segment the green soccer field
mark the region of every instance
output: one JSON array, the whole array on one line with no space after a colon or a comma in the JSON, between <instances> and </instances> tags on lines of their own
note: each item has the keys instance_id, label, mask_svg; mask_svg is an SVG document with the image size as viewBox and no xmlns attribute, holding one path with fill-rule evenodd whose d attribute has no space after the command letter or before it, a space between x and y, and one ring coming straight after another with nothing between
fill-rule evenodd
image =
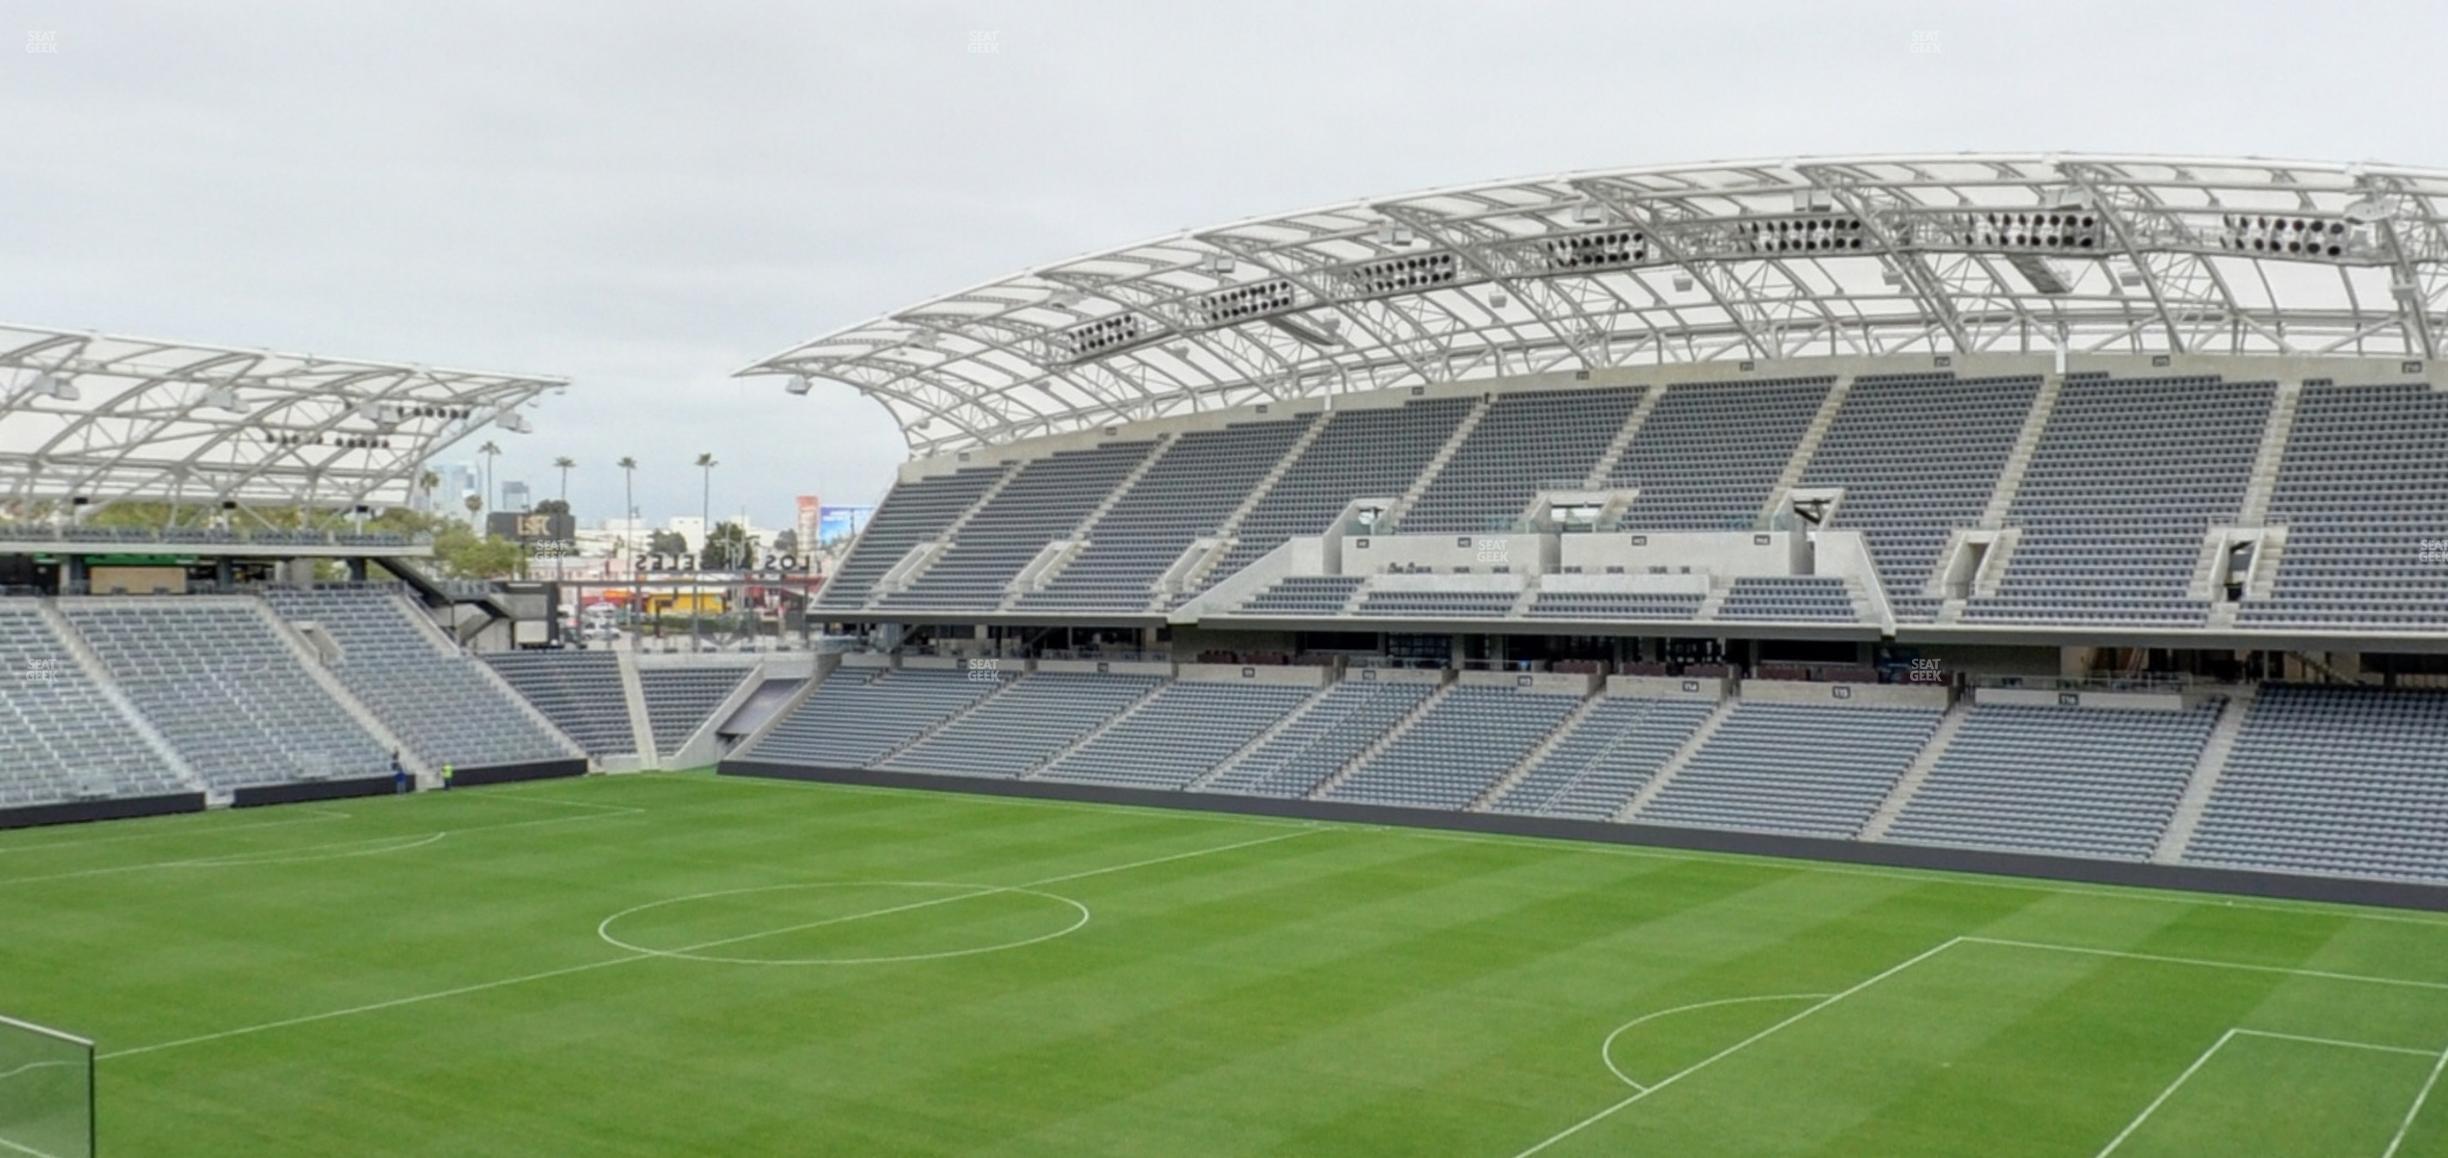
<instances>
[{"instance_id":1,"label":"green soccer field","mask_svg":"<svg viewBox=\"0 0 2448 1158\"><path fill-rule=\"evenodd\" d=\"M0 1012L97 1038L101 1152L114 1155L569 1154L1424 1155L2273 1156L2448 1155L2448 918L1546 841L684 775L654 774L0 834Z\"/></svg>"}]
</instances>

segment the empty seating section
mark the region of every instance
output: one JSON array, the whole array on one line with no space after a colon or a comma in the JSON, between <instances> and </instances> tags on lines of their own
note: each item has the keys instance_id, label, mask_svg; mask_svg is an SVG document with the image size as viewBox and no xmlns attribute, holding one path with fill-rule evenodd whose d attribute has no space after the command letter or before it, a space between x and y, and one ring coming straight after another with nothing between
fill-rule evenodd
<instances>
[{"instance_id":1,"label":"empty seating section","mask_svg":"<svg viewBox=\"0 0 2448 1158\"><path fill-rule=\"evenodd\" d=\"M2219 714L2218 704L2177 711L2131 710L1988 704L1973 710L1885 835L1887 840L2138 860L2148 860L2173 816Z\"/></svg>"},{"instance_id":2,"label":"empty seating section","mask_svg":"<svg viewBox=\"0 0 2448 1158\"><path fill-rule=\"evenodd\" d=\"M1183 789L1298 708L1316 689L1249 682L1183 681L1169 684L1111 727L1062 757L1038 774L1041 779L1162 790Z\"/></svg>"},{"instance_id":3,"label":"empty seating section","mask_svg":"<svg viewBox=\"0 0 2448 1158\"><path fill-rule=\"evenodd\" d=\"M1043 590L1024 595L1018 606L1025 609L1071 609L1144 610L1153 598L1153 586L1196 539L1217 534L1224 522L1277 464L1313 418L1244 424L1182 434L1089 531L1087 544L1063 566Z\"/></svg>"},{"instance_id":4,"label":"empty seating section","mask_svg":"<svg viewBox=\"0 0 2448 1158\"><path fill-rule=\"evenodd\" d=\"M2269 601L2243 605L2238 621L2249 626L2354 625L2436 631L2448 626L2448 394L2423 384L2352 386L2313 381L2302 392L2271 501L2267 522L2285 524L2286 535Z\"/></svg>"},{"instance_id":5,"label":"empty seating section","mask_svg":"<svg viewBox=\"0 0 2448 1158\"><path fill-rule=\"evenodd\" d=\"M1712 701L1606 697L1561 737L1527 774L1490 805L1491 811L1607 821L1623 809L1701 726L1717 705Z\"/></svg>"},{"instance_id":6,"label":"empty seating section","mask_svg":"<svg viewBox=\"0 0 2448 1158\"><path fill-rule=\"evenodd\" d=\"M1002 601L1008 585L1050 542L1070 536L1150 452L1152 442L1135 441L1108 444L1085 450L1060 452L1021 464L1009 482L960 527L942 553L921 570L907 590L886 593L879 604L883 608L995 610Z\"/></svg>"},{"instance_id":7,"label":"empty seating section","mask_svg":"<svg viewBox=\"0 0 2448 1158\"><path fill-rule=\"evenodd\" d=\"M1734 580L1718 612L1719 619L1852 622L1858 618L1851 596L1843 578L1831 576L1793 576L1785 577L1742 577Z\"/></svg>"},{"instance_id":8,"label":"empty seating section","mask_svg":"<svg viewBox=\"0 0 2448 1158\"><path fill-rule=\"evenodd\" d=\"M2037 376L1961 380L1947 373L1863 376L1854 380L1803 476L1803 486L1845 488L1830 526L1862 531L1897 618L1926 621L1935 617L1939 600L1919 595L1954 529L1977 528L2042 383Z\"/></svg>"},{"instance_id":9,"label":"empty seating section","mask_svg":"<svg viewBox=\"0 0 2448 1158\"><path fill-rule=\"evenodd\" d=\"M452 764L462 768L571 758L561 742L489 675L481 662L452 648L397 595L380 589L317 588L268 590L265 602L290 623L316 622L342 650L332 669L353 696L406 745L431 765Z\"/></svg>"},{"instance_id":10,"label":"empty seating section","mask_svg":"<svg viewBox=\"0 0 2448 1158\"><path fill-rule=\"evenodd\" d=\"M1869 821L1937 727L1939 711L1837 707L1776 703L1744 703L1733 710L1706 743L1632 819L1644 823L1747 830L1832 838L1852 838Z\"/></svg>"},{"instance_id":11,"label":"empty seating section","mask_svg":"<svg viewBox=\"0 0 2448 1158\"><path fill-rule=\"evenodd\" d=\"M857 769L874 763L1000 687L1002 678L972 678L972 673L957 670L895 669L888 673L867 669L840 668L827 675L812 693L758 742L746 758L838 769Z\"/></svg>"},{"instance_id":12,"label":"empty seating section","mask_svg":"<svg viewBox=\"0 0 2448 1158\"><path fill-rule=\"evenodd\" d=\"M1244 601L1238 609L1241 614L1273 614L1329 616L1339 614L1344 605L1365 581L1361 576L1291 576L1279 580Z\"/></svg>"},{"instance_id":13,"label":"empty seating section","mask_svg":"<svg viewBox=\"0 0 2448 1158\"><path fill-rule=\"evenodd\" d=\"M704 725L719 706L731 696L752 669L741 667L688 666L682 667L641 667L638 673L658 754L671 757Z\"/></svg>"},{"instance_id":14,"label":"empty seating section","mask_svg":"<svg viewBox=\"0 0 2448 1158\"><path fill-rule=\"evenodd\" d=\"M1541 590L1528 612L1531 618L1603 620L1685 620L1695 617L1706 598L1700 594L1601 592L1568 592Z\"/></svg>"},{"instance_id":15,"label":"empty seating section","mask_svg":"<svg viewBox=\"0 0 2448 1158\"><path fill-rule=\"evenodd\" d=\"M178 597L157 601L121 603L113 600L63 602L62 612L136 708L211 788L222 791L305 778L352 778L388 775L390 755L316 680L251 599Z\"/></svg>"},{"instance_id":16,"label":"empty seating section","mask_svg":"<svg viewBox=\"0 0 2448 1158\"><path fill-rule=\"evenodd\" d=\"M880 766L891 769L1002 777L1019 777L1058 754L1155 689L1161 681L1157 678L1060 672L1036 672L1019 677L991 699L886 759Z\"/></svg>"},{"instance_id":17,"label":"empty seating section","mask_svg":"<svg viewBox=\"0 0 2448 1158\"><path fill-rule=\"evenodd\" d=\"M484 658L506 681L591 756L633 753L636 745L617 657L608 651L527 651L490 654Z\"/></svg>"},{"instance_id":18,"label":"empty seating section","mask_svg":"<svg viewBox=\"0 0 2448 1158\"><path fill-rule=\"evenodd\" d=\"M1008 467L999 465L972 468L896 484L879 506L820 595L818 605L823 608L854 609L866 602L875 584L915 546L939 536L1005 474Z\"/></svg>"},{"instance_id":19,"label":"empty seating section","mask_svg":"<svg viewBox=\"0 0 2448 1158\"><path fill-rule=\"evenodd\" d=\"M1582 703L1582 697L1488 686L1458 685L1431 706L1408 728L1324 794L1327 799L1359 803L1450 810L1466 808L1507 774Z\"/></svg>"},{"instance_id":20,"label":"empty seating section","mask_svg":"<svg viewBox=\"0 0 2448 1158\"><path fill-rule=\"evenodd\" d=\"M1681 384L1670 387L1646 417L1611 473L1610 486L1641 491L1618 522L1626 530L1719 530L1752 528L1830 389L1833 379L1819 377L1751 382Z\"/></svg>"},{"instance_id":21,"label":"empty seating section","mask_svg":"<svg viewBox=\"0 0 2448 1158\"><path fill-rule=\"evenodd\" d=\"M1604 388L1513 393L1499 396L1418 499L1398 520L1403 533L1488 531L1508 528L1542 487L1578 488L1643 396L1639 388Z\"/></svg>"},{"instance_id":22,"label":"empty seating section","mask_svg":"<svg viewBox=\"0 0 2448 1158\"><path fill-rule=\"evenodd\" d=\"M1304 797L1352 760L1437 689L1432 684L1344 680L1308 701L1298 714L1200 788L1207 791L1282 798Z\"/></svg>"},{"instance_id":23,"label":"empty seating section","mask_svg":"<svg viewBox=\"0 0 2448 1158\"><path fill-rule=\"evenodd\" d=\"M194 790L169 766L81 666L36 607L0 604L0 810L86 798L159 795Z\"/></svg>"},{"instance_id":24,"label":"empty seating section","mask_svg":"<svg viewBox=\"0 0 2448 1158\"><path fill-rule=\"evenodd\" d=\"M2009 525L2022 528L1996 595L1971 599L1965 618L1985 621L2134 623L2198 626L2206 621L2208 603L2189 594L2208 527L2235 521L2242 505L2273 398L2273 383L2229 383L2215 377L2140 379L2070 376L2064 384L2008 516Z\"/></svg>"},{"instance_id":25,"label":"empty seating section","mask_svg":"<svg viewBox=\"0 0 2448 1158\"><path fill-rule=\"evenodd\" d=\"M1294 536L1321 534L1354 499L1373 497L1394 498L1406 493L1474 404L1471 398L1422 400L1398 407L1335 411L1326 417L1326 426L1244 518L1236 532L1236 543L1206 575L1209 586L1229 576Z\"/></svg>"},{"instance_id":26,"label":"empty seating section","mask_svg":"<svg viewBox=\"0 0 2448 1158\"><path fill-rule=\"evenodd\" d=\"M2182 857L2198 864L2448 882L2448 693L2276 685L2266 688L2256 700Z\"/></svg>"},{"instance_id":27,"label":"empty seating section","mask_svg":"<svg viewBox=\"0 0 2448 1158\"><path fill-rule=\"evenodd\" d=\"M1506 616L1520 597L1519 591L1502 590L1482 591L1460 590L1436 591L1368 591L1355 611L1364 616L1424 618L1485 618Z\"/></svg>"}]
</instances>

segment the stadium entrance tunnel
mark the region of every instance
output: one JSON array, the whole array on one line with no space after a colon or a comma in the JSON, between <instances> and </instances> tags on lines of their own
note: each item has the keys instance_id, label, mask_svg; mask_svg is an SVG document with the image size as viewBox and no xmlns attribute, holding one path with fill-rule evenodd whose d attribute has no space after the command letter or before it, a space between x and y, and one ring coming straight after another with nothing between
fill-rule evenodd
<instances>
[{"instance_id":1,"label":"stadium entrance tunnel","mask_svg":"<svg viewBox=\"0 0 2448 1158\"><path fill-rule=\"evenodd\" d=\"M599 924L598 935L609 944L635 952L681 960L751 966L849 966L944 960L1027 948L1076 932L1093 918L1087 906L1071 898L1028 888L953 882L911 881L819 881L715 891L650 902L615 913Z\"/></svg>"}]
</instances>

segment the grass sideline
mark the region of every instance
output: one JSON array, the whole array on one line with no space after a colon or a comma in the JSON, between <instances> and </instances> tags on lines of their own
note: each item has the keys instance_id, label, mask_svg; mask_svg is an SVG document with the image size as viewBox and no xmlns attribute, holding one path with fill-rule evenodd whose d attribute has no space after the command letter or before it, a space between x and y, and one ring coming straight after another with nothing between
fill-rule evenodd
<instances>
[{"instance_id":1,"label":"grass sideline","mask_svg":"<svg viewBox=\"0 0 2448 1158\"><path fill-rule=\"evenodd\" d=\"M1259 1154L2049 1156L2448 1154L2448 919L2423 915L1550 841L685 774L621 777L0 833L0 1011L98 1039L102 1148L114 1154Z\"/></svg>"}]
</instances>

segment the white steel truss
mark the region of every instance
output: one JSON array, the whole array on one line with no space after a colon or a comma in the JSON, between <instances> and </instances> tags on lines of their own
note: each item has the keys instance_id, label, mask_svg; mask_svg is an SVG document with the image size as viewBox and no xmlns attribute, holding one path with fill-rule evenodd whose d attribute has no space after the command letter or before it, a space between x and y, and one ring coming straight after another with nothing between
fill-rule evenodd
<instances>
[{"instance_id":1,"label":"white steel truss","mask_svg":"<svg viewBox=\"0 0 2448 1158\"><path fill-rule=\"evenodd\" d=\"M739 371L848 385L886 405L920 455L1260 401L1558 370L1784 357L1967 352L2186 353L2434 358L2448 327L2448 172L2391 166L2176 157L1958 154L1717 163L1575 173L1362 201L1190 231L1023 272L812 339Z\"/></svg>"},{"instance_id":2,"label":"white steel truss","mask_svg":"<svg viewBox=\"0 0 2448 1158\"><path fill-rule=\"evenodd\" d=\"M85 499L96 509L121 500L144 499L196 504L330 508L404 503L424 463L439 451L489 426L526 429L518 411L541 393L567 386L565 379L350 360L0 324L0 498L12 503Z\"/></svg>"}]
</instances>

